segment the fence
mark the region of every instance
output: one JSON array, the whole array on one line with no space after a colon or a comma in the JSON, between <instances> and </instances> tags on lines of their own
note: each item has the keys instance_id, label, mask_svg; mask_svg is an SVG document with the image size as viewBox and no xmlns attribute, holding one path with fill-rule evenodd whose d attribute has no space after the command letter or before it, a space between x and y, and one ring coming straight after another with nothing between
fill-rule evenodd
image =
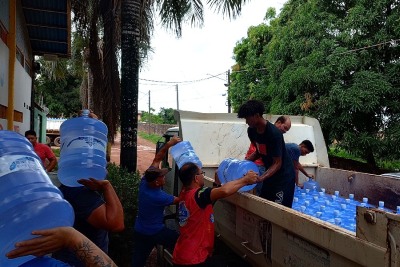
<instances>
[{"instance_id":1,"label":"fence","mask_svg":"<svg viewBox=\"0 0 400 267\"><path fill-rule=\"evenodd\" d=\"M138 131L143 132L145 132L151 134L156 134L162 136L167 130L168 129L172 127L176 127L178 125L168 124L155 124L149 123L151 124L145 123L138 123Z\"/></svg>"}]
</instances>

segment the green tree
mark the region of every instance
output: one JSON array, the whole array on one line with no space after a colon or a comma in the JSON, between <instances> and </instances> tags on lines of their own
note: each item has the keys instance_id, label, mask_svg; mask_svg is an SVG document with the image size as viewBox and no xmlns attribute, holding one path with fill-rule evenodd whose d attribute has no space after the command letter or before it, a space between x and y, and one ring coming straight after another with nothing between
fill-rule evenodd
<instances>
[{"instance_id":1,"label":"green tree","mask_svg":"<svg viewBox=\"0 0 400 267\"><path fill-rule=\"evenodd\" d=\"M172 108L162 108L164 107L160 108L160 112L158 114L161 119L163 124L175 124L177 123L174 117L174 109Z\"/></svg>"},{"instance_id":2,"label":"green tree","mask_svg":"<svg viewBox=\"0 0 400 267\"><path fill-rule=\"evenodd\" d=\"M399 63L400 50L396 42L389 41L400 37L399 6L398 1L378 0L372 4L368 1L358 0L344 2L313 0L306 1L292 0L287 2L278 17L271 21L269 28L272 38L256 45L251 41L257 38L261 40L264 36L259 32L249 30L249 34L235 49L235 56L240 66L245 66L248 72L243 72L244 79L239 75L232 75L232 84L244 83L246 87L241 92L242 98L233 98L234 106L238 106L246 98L254 97L265 101L267 110L272 113L283 113L297 115L310 115L320 120L325 137L328 142L337 140L340 146L365 159L371 164L376 165L376 157L386 157L385 152L389 151L393 157L400 157L400 148L392 144L400 142L399 125L400 106L395 104L400 100L399 79L400 61ZM254 70L253 65L259 67L260 59L266 70L265 76L257 77L258 86L251 91L246 73ZM251 55L263 47L263 54L258 58ZM245 46L244 55L239 54L240 46ZM264 24L255 28L265 28Z\"/></svg>"},{"instance_id":3,"label":"green tree","mask_svg":"<svg viewBox=\"0 0 400 267\"><path fill-rule=\"evenodd\" d=\"M151 113L144 111L142 112L141 121L144 122L148 123L149 122L155 124L162 124L163 122L163 120L159 115ZM151 109L151 111L154 111L154 109Z\"/></svg>"}]
</instances>

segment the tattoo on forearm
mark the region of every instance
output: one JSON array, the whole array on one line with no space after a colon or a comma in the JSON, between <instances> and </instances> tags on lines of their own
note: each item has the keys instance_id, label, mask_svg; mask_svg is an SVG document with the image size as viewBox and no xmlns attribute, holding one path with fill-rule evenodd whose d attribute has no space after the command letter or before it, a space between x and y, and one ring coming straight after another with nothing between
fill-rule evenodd
<instances>
[{"instance_id":1,"label":"tattoo on forearm","mask_svg":"<svg viewBox=\"0 0 400 267\"><path fill-rule=\"evenodd\" d=\"M88 266L109 267L116 266L113 262L104 252L99 249L94 249L92 244L91 243L87 241L83 241L81 245L75 249L74 253L75 253L78 258Z\"/></svg>"}]
</instances>

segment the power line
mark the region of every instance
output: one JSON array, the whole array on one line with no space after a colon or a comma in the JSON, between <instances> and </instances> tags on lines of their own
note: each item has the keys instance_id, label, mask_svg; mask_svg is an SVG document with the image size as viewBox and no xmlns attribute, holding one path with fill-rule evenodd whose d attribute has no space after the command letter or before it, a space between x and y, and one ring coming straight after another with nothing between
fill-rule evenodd
<instances>
[{"instance_id":1,"label":"power line","mask_svg":"<svg viewBox=\"0 0 400 267\"><path fill-rule=\"evenodd\" d=\"M343 52L339 53L335 53L331 54L332 56L335 55L335 56L338 55L346 54L354 52L371 48L379 46L388 44L389 43L395 45L393 46L397 46L397 42L400 41L400 39L394 39L380 43L372 45L359 48L350 50Z\"/></svg>"},{"instance_id":2,"label":"power line","mask_svg":"<svg viewBox=\"0 0 400 267\"><path fill-rule=\"evenodd\" d=\"M211 79L217 76L219 76L224 74L227 72L223 72L212 76L198 79L185 81L165 81L155 80L140 78L138 79L141 80L151 82L159 83L172 84L183 84L194 83L203 81Z\"/></svg>"}]
</instances>

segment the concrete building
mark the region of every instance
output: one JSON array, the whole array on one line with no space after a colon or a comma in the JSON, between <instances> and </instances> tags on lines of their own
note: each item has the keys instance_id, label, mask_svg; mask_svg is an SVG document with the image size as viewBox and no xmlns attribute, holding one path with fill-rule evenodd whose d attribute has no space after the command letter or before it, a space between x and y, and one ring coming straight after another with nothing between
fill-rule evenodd
<instances>
[{"instance_id":1,"label":"concrete building","mask_svg":"<svg viewBox=\"0 0 400 267\"><path fill-rule=\"evenodd\" d=\"M29 129L34 129L38 133L40 142L44 142L46 126L46 112L34 102L34 94L33 83L35 72L41 67L35 61L35 56L43 56L49 59L53 59L70 56L71 32L71 23L70 0L0 0L0 129L12 130L22 134Z\"/></svg>"}]
</instances>

